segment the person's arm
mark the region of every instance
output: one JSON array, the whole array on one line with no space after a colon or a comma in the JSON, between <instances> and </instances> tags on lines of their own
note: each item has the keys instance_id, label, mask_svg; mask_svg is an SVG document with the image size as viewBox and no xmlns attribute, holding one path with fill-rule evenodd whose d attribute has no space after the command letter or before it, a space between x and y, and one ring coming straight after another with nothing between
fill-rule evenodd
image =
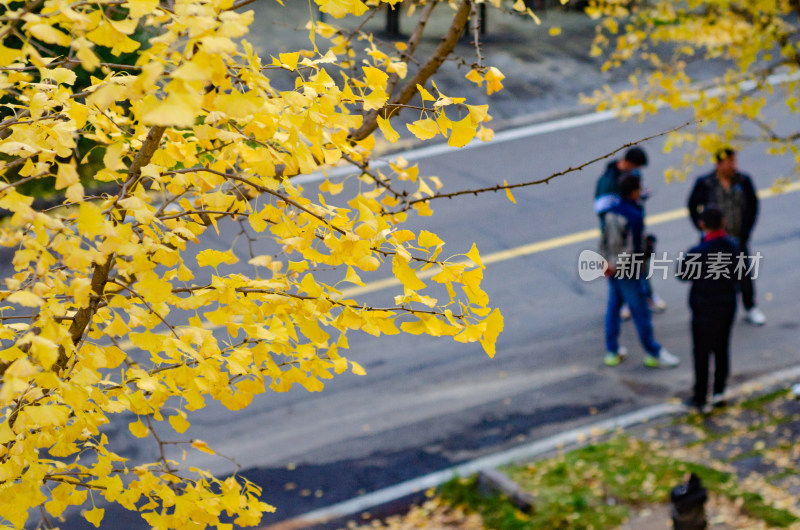
<instances>
[{"instance_id":1,"label":"person's arm","mask_svg":"<svg viewBox=\"0 0 800 530\"><path fill-rule=\"evenodd\" d=\"M742 188L744 196L744 208L742 222L742 243L744 246L748 242L757 218L759 209L759 201L752 181L750 177L746 175L741 175L742 184Z\"/></svg>"},{"instance_id":2,"label":"person's arm","mask_svg":"<svg viewBox=\"0 0 800 530\"><path fill-rule=\"evenodd\" d=\"M688 200L688 208L691 219L695 227L699 230L701 229L699 224L701 207L704 206L707 200L707 192L704 177L701 177L696 180L693 188Z\"/></svg>"},{"instance_id":3,"label":"person's arm","mask_svg":"<svg viewBox=\"0 0 800 530\"><path fill-rule=\"evenodd\" d=\"M643 254L645 250L644 247L644 218L643 211L641 216L629 221L629 227L631 232L633 252L635 254Z\"/></svg>"},{"instance_id":4,"label":"person's arm","mask_svg":"<svg viewBox=\"0 0 800 530\"><path fill-rule=\"evenodd\" d=\"M619 216L612 212L606 214L602 228L600 248L599 249L600 253L607 262L611 271L615 268L619 253L623 244L621 232L619 224Z\"/></svg>"}]
</instances>

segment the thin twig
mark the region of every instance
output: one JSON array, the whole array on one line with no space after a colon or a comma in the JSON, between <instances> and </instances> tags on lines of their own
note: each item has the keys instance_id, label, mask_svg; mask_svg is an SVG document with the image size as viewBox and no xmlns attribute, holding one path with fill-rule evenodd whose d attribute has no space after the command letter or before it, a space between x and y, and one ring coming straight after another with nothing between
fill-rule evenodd
<instances>
[{"instance_id":1,"label":"thin twig","mask_svg":"<svg viewBox=\"0 0 800 530\"><path fill-rule=\"evenodd\" d=\"M455 192L443 194L435 194L429 197L416 199L406 202L399 212L407 211L412 208L414 204L424 203L434 199L449 198L465 195L477 195L481 193L490 192L497 192L503 190L508 190L542 184L547 184L552 180L563 175L581 170L594 163L611 157L621 151L627 148L652 139L657 138L682 129L690 125L701 122L698 120L692 120L674 128L624 144L608 153L590 160L577 166L568 168L564 170L554 173L547 177L531 181L521 183L505 185L497 185L489 187L469 190L463 190Z\"/></svg>"},{"instance_id":2,"label":"thin twig","mask_svg":"<svg viewBox=\"0 0 800 530\"><path fill-rule=\"evenodd\" d=\"M114 284L119 286L126 290L141 300L143 304L147 307L150 312L158 317L161 322L166 325L177 339L181 339L180 338L173 326L166 321L164 317L163 317L156 311L152 307L143 296L138 293L131 287L120 282L113 278L109 278L107 282L108 283Z\"/></svg>"}]
</instances>

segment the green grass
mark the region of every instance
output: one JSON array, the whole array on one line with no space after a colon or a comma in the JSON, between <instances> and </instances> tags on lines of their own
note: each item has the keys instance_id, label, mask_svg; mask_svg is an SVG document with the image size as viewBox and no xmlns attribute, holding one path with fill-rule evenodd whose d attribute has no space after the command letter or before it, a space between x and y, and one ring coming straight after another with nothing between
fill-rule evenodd
<instances>
[{"instance_id":1,"label":"green grass","mask_svg":"<svg viewBox=\"0 0 800 530\"><path fill-rule=\"evenodd\" d=\"M506 469L508 475L536 498L533 514L520 512L503 495L483 496L480 492L475 478L454 480L442 487L440 495L444 501L452 505L465 506L481 515L487 528L506 530L544 528L581 530L611 528L619 525L628 519L630 507L669 502L670 490L692 472L698 475L707 489L733 499L741 498L743 511L776 527L785 527L799 520L792 513L769 506L759 494L742 490L732 474L691 463L675 460L660 454L648 443L622 436L603 443L586 446L556 457Z\"/></svg>"},{"instance_id":2,"label":"green grass","mask_svg":"<svg viewBox=\"0 0 800 530\"><path fill-rule=\"evenodd\" d=\"M742 408L761 411L764 405L779 398L786 396L791 391L787 388L772 392L744 401L740 404Z\"/></svg>"}]
</instances>

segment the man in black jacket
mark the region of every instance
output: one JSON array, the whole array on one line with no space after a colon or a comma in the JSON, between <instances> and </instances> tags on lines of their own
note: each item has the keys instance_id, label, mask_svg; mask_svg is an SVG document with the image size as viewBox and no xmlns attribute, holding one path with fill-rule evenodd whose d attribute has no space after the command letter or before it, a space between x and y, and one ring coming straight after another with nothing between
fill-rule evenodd
<instances>
[{"instance_id":1,"label":"man in black jacket","mask_svg":"<svg viewBox=\"0 0 800 530\"><path fill-rule=\"evenodd\" d=\"M749 239L757 219L759 204L753 183L749 175L738 172L736 154L732 148L723 148L715 155L716 165L715 170L697 179L688 201L688 208L693 222L698 230L702 230L699 223L702 210L712 204L721 210L726 222L727 232L737 240L741 252L746 256L750 256L749 247ZM747 274L743 276L741 284L742 300L746 312L745 317L749 323L760 326L766 322L766 317L756 305L753 275L755 268L750 266Z\"/></svg>"},{"instance_id":2,"label":"man in black jacket","mask_svg":"<svg viewBox=\"0 0 800 530\"><path fill-rule=\"evenodd\" d=\"M704 209L698 222L704 235L701 243L689 250L678 262L677 276L679 280L692 281L689 298L689 303L692 313L691 323L695 379L693 396L687 404L704 412L708 410L707 401L710 355L714 355L715 364L712 403L722 403L729 370L729 339L736 308L736 292L739 283L737 265L738 244L725 232L725 221L720 210L711 204Z\"/></svg>"}]
</instances>

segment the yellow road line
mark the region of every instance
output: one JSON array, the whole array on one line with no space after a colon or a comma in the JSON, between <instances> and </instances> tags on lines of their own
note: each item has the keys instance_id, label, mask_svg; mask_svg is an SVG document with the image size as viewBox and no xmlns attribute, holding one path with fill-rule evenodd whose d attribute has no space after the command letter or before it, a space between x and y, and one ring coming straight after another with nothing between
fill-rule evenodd
<instances>
[{"instance_id":1,"label":"yellow road line","mask_svg":"<svg viewBox=\"0 0 800 530\"><path fill-rule=\"evenodd\" d=\"M481 256L484 265L501 262L558 248L599 238L600 234L599 229L590 229L552 238ZM355 287L342 290L344 297L350 297L377 291L392 287L402 285L395 277L368 283L363 287ZM672 210L646 217L646 226L652 226L687 217L689 213L685 207ZM771 188L759 191L758 195L761 200L800 191L800 182L795 182L784 187L778 193ZM439 272L439 268L431 268L416 275L421 279L430 278Z\"/></svg>"}]
</instances>

